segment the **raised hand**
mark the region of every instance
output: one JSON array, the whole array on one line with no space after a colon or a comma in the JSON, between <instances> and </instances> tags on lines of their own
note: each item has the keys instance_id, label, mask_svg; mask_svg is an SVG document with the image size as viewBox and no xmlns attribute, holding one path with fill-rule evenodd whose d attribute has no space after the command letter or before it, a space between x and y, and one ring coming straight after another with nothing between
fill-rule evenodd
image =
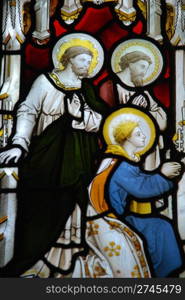
<instances>
[{"instance_id":1,"label":"raised hand","mask_svg":"<svg viewBox=\"0 0 185 300\"><path fill-rule=\"evenodd\" d=\"M80 118L82 114L80 110L81 106L80 100L76 94L74 94L71 102L70 103L70 99L67 99L68 110L69 114L70 114L75 117Z\"/></svg>"},{"instance_id":2,"label":"raised hand","mask_svg":"<svg viewBox=\"0 0 185 300\"><path fill-rule=\"evenodd\" d=\"M3 164L8 164L10 160L13 160L14 163L17 163L20 158L22 154L22 152L20 148L15 148L17 147L13 148L9 150L4 151L0 153L0 163Z\"/></svg>"}]
</instances>

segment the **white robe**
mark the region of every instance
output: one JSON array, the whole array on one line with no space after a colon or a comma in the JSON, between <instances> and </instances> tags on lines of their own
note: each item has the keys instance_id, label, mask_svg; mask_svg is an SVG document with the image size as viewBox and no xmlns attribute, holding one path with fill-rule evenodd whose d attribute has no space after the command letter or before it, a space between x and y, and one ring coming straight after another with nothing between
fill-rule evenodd
<instances>
[{"instance_id":1,"label":"white robe","mask_svg":"<svg viewBox=\"0 0 185 300\"><path fill-rule=\"evenodd\" d=\"M12 140L13 144L22 146L27 151L29 151L30 142L32 135L40 135L45 129L49 125L63 115L65 111L64 99L65 95L65 91L57 88L56 86L49 81L45 75L40 75L33 84L29 93L24 102L21 103L17 112L17 117L16 132ZM81 222L81 210L77 204L72 214L69 218L64 229L61 234L57 242L67 245L72 241L76 242L77 244L81 242L80 230ZM94 111L88 106L83 97L83 93L81 95L84 101L83 108L83 121L72 120L72 128L80 130L84 130L88 132L98 132L102 117L100 114ZM71 259L74 253L78 252L81 249L77 248L69 249L52 248L46 255L49 262L64 270L68 270L71 264Z\"/></svg>"},{"instance_id":2,"label":"white robe","mask_svg":"<svg viewBox=\"0 0 185 300\"><path fill-rule=\"evenodd\" d=\"M32 86L30 91L24 102L21 103L19 107L17 112L17 116L16 133L13 138L13 144L21 145L27 152L29 149L30 140L32 135L33 134L39 135L45 128L64 114L65 111L64 102L65 93L58 89L47 79L45 75L40 75L35 81ZM72 121L72 128L77 129L84 130L88 132L98 132L102 117L100 114L94 111L86 104L84 98L84 117L83 121L79 121L75 120Z\"/></svg>"}]
</instances>

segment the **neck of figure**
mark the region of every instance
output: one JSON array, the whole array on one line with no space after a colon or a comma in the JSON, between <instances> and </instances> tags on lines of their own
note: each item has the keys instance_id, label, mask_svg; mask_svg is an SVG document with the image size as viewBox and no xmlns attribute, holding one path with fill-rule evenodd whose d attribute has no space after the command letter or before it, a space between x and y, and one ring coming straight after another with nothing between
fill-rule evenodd
<instances>
[{"instance_id":1,"label":"neck of figure","mask_svg":"<svg viewBox=\"0 0 185 300\"><path fill-rule=\"evenodd\" d=\"M129 68L126 68L125 70L118 73L117 74L119 78L120 78L122 82L129 86L135 87L134 86L134 85L132 81L131 80L131 76Z\"/></svg>"},{"instance_id":2,"label":"neck of figure","mask_svg":"<svg viewBox=\"0 0 185 300\"><path fill-rule=\"evenodd\" d=\"M135 153L137 148L131 143L127 140L123 143L123 144L122 146L125 151L126 151L130 158L133 158L131 159L135 158Z\"/></svg>"},{"instance_id":3,"label":"neck of figure","mask_svg":"<svg viewBox=\"0 0 185 300\"><path fill-rule=\"evenodd\" d=\"M66 69L65 69L58 73L58 76L62 84L64 84L66 86L77 87L81 87L81 79L75 72L74 73L70 64L67 65Z\"/></svg>"}]
</instances>

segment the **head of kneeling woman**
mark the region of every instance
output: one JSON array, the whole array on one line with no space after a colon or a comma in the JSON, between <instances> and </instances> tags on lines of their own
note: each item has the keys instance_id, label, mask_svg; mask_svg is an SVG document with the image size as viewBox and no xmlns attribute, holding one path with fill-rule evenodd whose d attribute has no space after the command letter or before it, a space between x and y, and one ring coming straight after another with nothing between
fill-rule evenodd
<instances>
[{"instance_id":1,"label":"head of kneeling woman","mask_svg":"<svg viewBox=\"0 0 185 300\"><path fill-rule=\"evenodd\" d=\"M127 153L129 157L133 159L136 158L135 154L139 149L144 147L145 145L145 141L146 137L143 132L141 128L137 119L128 119L123 121L122 121L115 126L113 131L113 135L117 145L121 146L126 153Z\"/></svg>"}]
</instances>

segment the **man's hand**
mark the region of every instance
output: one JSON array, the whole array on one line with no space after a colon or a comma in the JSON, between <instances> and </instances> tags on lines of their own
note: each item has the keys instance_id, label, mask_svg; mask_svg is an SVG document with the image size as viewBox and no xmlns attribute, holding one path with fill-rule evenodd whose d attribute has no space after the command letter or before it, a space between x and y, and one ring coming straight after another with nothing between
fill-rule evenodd
<instances>
[{"instance_id":1,"label":"man's hand","mask_svg":"<svg viewBox=\"0 0 185 300\"><path fill-rule=\"evenodd\" d=\"M136 97L132 100L132 104L142 107L146 108L148 103L147 102L145 98L144 99L143 95L140 95Z\"/></svg>"},{"instance_id":2,"label":"man's hand","mask_svg":"<svg viewBox=\"0 0 185 300\"><path fill-rule=\"evenodd\" d=\"M80 118L81 116L81 112L80 110L81 106L80 101L77 95L75 93L70 104L70 100L68 98L67 100L68 110L69 114L70 114L75 117Z\"/></svg>"},{"instance_id":3,"label":"man's hand","mask_svg":"<svg viewBox=\"0 0 185 300\"><path fill-rule=\"evenodd\" d=\"M8 164L10 160L13 160L14 163L17 163L20 158L22 154L22 152L20 148L15 148L17 147L13 148L9 150L4 151L0 153L0 163L3 164Z\"/></svg>"},{"instance_id":4,"label":"man's hand","mask_svg":"<svg viewBox=\"0 0 185 300\"><path fill-rule=\"evenodd\" d=\"M163 164L161 168L161 173L167 177L169 178L173 178L179 176L181 171L181 164L180 164L176 162L167 162Z\"/></svg>"}]
</instances>

